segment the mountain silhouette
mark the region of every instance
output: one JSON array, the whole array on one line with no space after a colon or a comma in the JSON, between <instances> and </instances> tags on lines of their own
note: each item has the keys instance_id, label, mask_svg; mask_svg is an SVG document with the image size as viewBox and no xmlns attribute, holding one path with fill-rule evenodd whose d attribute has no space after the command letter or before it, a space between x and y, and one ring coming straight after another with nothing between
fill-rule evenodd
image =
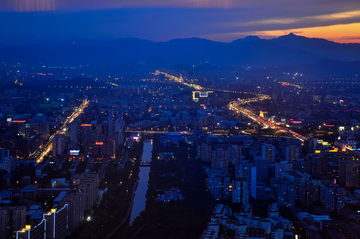
<instances>
[{"instance_id":1,"label":"mountain silhouette","mask_svg":"<svg viewBox=\"0 0 360 239\"><path fill-rule=\"evenodd\" d=\"M156 42L133 38L91 40L75 38L71 38L64 41L44 41L40 44L22 45L8 45L0 48L0 61L11 63L19 62L25 65L36 65L40 63L47 65L82 65L115 67L121 65L135 65L140 63L153 67L172 67L176 65L198 65L202 62L207 62L215 66L234 66L269 67L307 64L325 60L360 61L360 44L342 44L320 39L308 38L290 34L266 41L256 36L250 36L227 43L219 42L197 38L176 39L165 42Z\"/></svg>"}]
</instances>

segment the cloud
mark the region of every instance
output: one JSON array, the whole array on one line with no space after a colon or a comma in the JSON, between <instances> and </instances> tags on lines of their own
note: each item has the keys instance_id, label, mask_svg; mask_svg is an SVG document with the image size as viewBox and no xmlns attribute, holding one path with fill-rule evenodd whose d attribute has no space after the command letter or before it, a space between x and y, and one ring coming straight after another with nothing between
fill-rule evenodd
<instances>
[{"instance_id":1,"label":"cloud","mask_svg":"<svg viewBox=\"0 0 360 239\"><path fill-rule=\"evenodd\" d=\"M164 41L175 38L194 37L202 37L224 41L229 41L249 35L259 35L265 38L296 32L305 36L310 32L302 29L312 29L318 27L328 27L342 24L349 25L360 22L360 1L348 0L307 0L299 1L277 0L244 0L240 1L230 0L226 1L220 0L141 0L54 0L55 11L43 12L12 12L10 3L16 1L0 0L0 11L9 11L0 13L0 31L2 35L13 36L36 36L40 38L67 38L72 36L86 38L109 38L134 37L159 41ZM353 35L342 31L338 38ZM20 1L50 1L48 0L16 0ZM355 27L351 30L358 31Z\"/></svg>"},{"instance_id":2,"label":"cloud","mask_svg":"<svg viewBox=\"0 0 360 239\"><path fill-rule=\"evenodd\" d=\"M327 22L327 23L335 21L349 19L353 19L357 22L360 18L360 10L356 10L358 11L353 11L343 12L328 14L312 16L297 17L287 18L288 17L282 18L272 19L272 18L254 21L250 21L245 23L234 24L236 25L241 26L251 26L266 25L270 25L281 24L286 25L298 23L320 23Z\"/></svg>"},{"instance_id":3,"label":"cloud","mask_svg":"<svg viewBox=\"0 0 360 239\"><path fill-rule=\"evenodd\" d=\"M44 11L51 11L55 10L55 0L15 0L15 10L19 12L25 12Z\"/></svg>"},{"instance_id":4,"label":"cloud","mask_svg":"<svg viewBox=\"0 0 360 239\"><path fill-rule=\"evenodd\" d=\"M341 37L338 39L347 40L351 40L349 41L354 40L360 40L360 35L356 37L353 37L347 36Z\"/></svg>"},{"instance_id":5,"label":"cloud","mask_svg":"<svg viewBox=\"0 0 360 239\"><path fill-rule=\"evenodd\" d=\"M263 9L269 11L274 11L278 10L284 13L288 10L305 10L309 12L314 10L318 12L325 11L332 9L336 11L349 11L360 6L359 0L315 0L290 1L286 0L207 0L126 0L46 0L0 0L0 8L4 11L16 11L16 5L20 2L30 3L37 2L44 3L47 1L54 1L57 10L77 11L106 9L127 8L198 8L232 9Z\"/></svg>"}]
</instances>

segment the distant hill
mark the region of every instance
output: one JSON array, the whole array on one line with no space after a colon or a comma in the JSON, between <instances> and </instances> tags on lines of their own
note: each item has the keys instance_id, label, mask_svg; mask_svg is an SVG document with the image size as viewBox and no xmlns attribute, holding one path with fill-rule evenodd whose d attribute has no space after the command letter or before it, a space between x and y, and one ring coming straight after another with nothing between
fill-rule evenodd
<instances>
[{"instance_id":1,"label":"distant hill","mask_svg":"<svg viewBox=\"0 0 360 239\"><path fill-rule=\"evenodd\" d=\"M350 61L360 61L360 44L356 43L348 43L348 44L332 42L324 39L314 38L307 38L302 36L298 36L292 33L288 34L290 35L286 35L270 40L270 41L278 44L284 47L295 49L302 49L308 52L312 52L326 58L335 60Z\"/></svg>"},{"instance_id":2,"label":"distant hill","mask_svg":"<svg viewBox=\"0 0 360 239\"><path fill-rule=\"evenodd\" d=\"M177 65L198 65L202 62L208 62L215 66L234 66L269 67L307 64L325 60L360 61L360 44L340 44L321 39L311 39L292 34L269 40L263 40L254 35L228 43L217 42L198 38L176 39L165 42L155 42L133 38L126 38L114 40L100 40L70 39L63 41L44 42L40 44L17 46L7 46L0 48L0 61L11 63L20 62L27 65L35 65L41 63L47 65L86 65L108 67L143 65L151 67L173 67Z\"/></svg>"},{"instance_id":3,"label":"distant hill","mask_svg":"<svg viewBox=\"0 0 360 239\"><path fill-rule=\"evenodd\" d=\"M276 74L280 75L284 72L292 74L298 73L307 75L307 76L311 75L315 75L319 76L324 75L330 76L328 75L347 77L351 77L360 76L360 61L354 61L350 62L331 60L323 60L315 63L307 64L292 66L286 66L274 68L268 68L262 72L266 72L268 74ZM259 69L254 71L260 71Z\"/></svg>"}]
</instances>

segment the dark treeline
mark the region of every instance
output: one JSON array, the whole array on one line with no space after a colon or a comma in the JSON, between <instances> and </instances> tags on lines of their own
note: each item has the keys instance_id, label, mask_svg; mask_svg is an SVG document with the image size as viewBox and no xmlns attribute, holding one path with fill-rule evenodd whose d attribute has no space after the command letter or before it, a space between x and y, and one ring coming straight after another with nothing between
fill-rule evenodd
<instances>
[{"instance_id":1,"label":"dark treeline","mask_svg":"<svg viewBox=\"0 0 360 239\"><path fill-rule=\"evenodd\" d=\"M159 137L155 136L154 141L152 159L149 182L147 194L146 210L142 212L135 220L132 226L128 227L122 235L122 238L182 238L199 238L209 219L214 206L214 202L210 193L206 191L206 186L205 182L206 174L202 162L195 158L196 154L190 152L194 152L195 146L182 142L179 146L165 147L160 146ZM158 194L157 190L162 191L173 187L178 187L183 194L184 200L170 201L170 203L166 203L155 200ZM170 152L174 152L174 157L167 160L158 160L158 154L162 152Z\"/></svg>"},{"instance_id":2,"label":"dark treeline","mask_svg":"<svg viewBox=\"0 0 360 239\"><path fill-rule=\"evenodd\" d=\"M133 160L127 161L123 169L118 172L116 163L110 163L106 170L105 177L100 183L100 188L108 188L108 192L104 196L98 209L97 207L92 215L89 211L84 217L91 216L91 221L85 221L77 230L70 234L67 238L87 239L90 238L105 238L123 219L131 205L133 198L133 191L137 182L140 163L143 150L143 139L140 143L136 144L129 149L129 156L131 159L135 158L138 160ZM129 177L130 173L133 176Z\"/></svg>"}]
</instances>

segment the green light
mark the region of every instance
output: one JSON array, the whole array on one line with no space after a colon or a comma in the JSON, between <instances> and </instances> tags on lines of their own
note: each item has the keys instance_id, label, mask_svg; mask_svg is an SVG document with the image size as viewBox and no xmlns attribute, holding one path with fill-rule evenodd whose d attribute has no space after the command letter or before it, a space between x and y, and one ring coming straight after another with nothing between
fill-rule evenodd
<instances>
[{"instance_id":1,"label":"green light","mask_svg":"<svg viewBox=\"0 0 360 239\"><path fill-rule=\"evenodd\" d=\"M47 101L49 101L49 98L46 98Z\"/></svg>"}]
</instances>

